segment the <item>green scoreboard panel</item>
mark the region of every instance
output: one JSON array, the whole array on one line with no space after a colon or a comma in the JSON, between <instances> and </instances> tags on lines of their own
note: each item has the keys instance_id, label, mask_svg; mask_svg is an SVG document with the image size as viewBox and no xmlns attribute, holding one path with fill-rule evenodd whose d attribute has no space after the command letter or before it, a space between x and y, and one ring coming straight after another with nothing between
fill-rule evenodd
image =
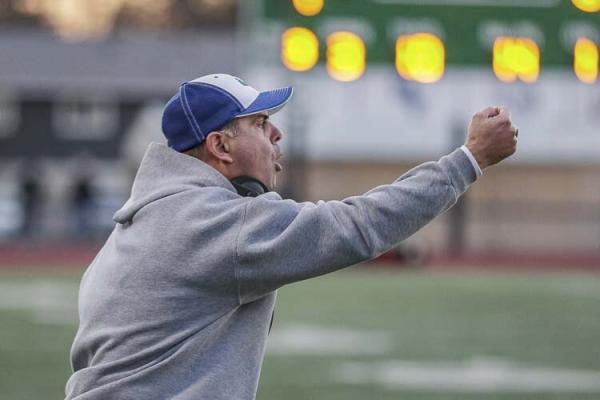
<instances>
[{"instance_id":1,"label":"green scoreboard panel","mask_svg":"<svg viewBox=\"0 0 600 400\"><path fill-rule=\"evenodd\" d=\"M322 3L322 7L315 16L306 16L299 14L292 0L262 0L260 14L268 21L276 21L285 25L305 27L315 32L320 40L320 60L324 60L325 48L325 34L332 29L348 29L362 36L365 42L367 63L394 63L396 38L401 33L432 32L443 41L445 48L445 61L447 65L478 66L490 66L494 39L499 36L524 37L532 39L539 48L541 66L572 67L575 42L581 37L586 37L600 46L600 12L594 10L600 6L600 0L352 0L308 0L307 3ZM576 6L574 2L580 2L591 11L586 12Z\"/></svg>"},{"instance_id":2,"label":"green scoreboard panel","mask_svg":"<svg viewBox=\"0 0 600 400\"><path fill-rule=\"evenodd\" d=\"M500 104L508 107L521 132L518 153L510 162L543 164L593 162L600 160L600 24L600 0L258 0L242 4L256 6L257 24L253 25L256 45L245 62L249 65L255 60L254 76L272 85L294 84L301 87L296 102L306 115L307 152L313 159L406 159L423 160L437 157L456 141L454 133L465 131L460 121L468 121L472 113L487 106ZM379 146L364 132L377 132ZM309 100L300 102L300 92Z\"/></svg>"}]
</instances>

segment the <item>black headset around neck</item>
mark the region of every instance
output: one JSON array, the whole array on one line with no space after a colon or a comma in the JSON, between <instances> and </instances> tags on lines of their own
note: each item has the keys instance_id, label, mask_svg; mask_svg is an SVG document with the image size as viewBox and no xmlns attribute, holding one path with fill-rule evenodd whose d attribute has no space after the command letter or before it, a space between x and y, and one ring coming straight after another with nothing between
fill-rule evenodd
<instances>
[{"instance_id":1,"label":"black headset around neck","mask_svg":"<svg viewBox=\"0 0 600 400\"><path fill-rule=\"evenodd\" d=\"M238 194L244 197L256 197L265 193L269 191L265 185L257 179L247 176L241 176L235 178L230 181L236 190Z\"/></svg>"}]
</instances>

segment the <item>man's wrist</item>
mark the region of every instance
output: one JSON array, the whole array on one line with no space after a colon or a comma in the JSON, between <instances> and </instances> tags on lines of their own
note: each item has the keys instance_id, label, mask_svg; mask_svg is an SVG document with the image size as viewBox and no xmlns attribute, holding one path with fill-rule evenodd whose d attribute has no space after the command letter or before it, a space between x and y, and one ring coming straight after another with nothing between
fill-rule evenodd
<instances>
[{"instance_id":1,"label":"man's wrist","mask_svg":"<svg viewBox=\"0 0 600 400\"><path fill-rule=\"evenodd\" d=\"M483 173L482 169L476 159L472 153L466 145L463 145L459 148L463 151L470 161L475 171L477 177L480 177Z\"/></svg>"}]
</instances>

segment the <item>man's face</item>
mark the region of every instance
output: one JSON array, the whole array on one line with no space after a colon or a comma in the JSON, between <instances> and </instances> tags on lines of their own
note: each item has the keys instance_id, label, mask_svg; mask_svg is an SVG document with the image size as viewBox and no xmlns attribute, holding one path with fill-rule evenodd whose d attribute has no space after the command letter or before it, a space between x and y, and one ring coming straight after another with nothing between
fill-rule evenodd
<instances>
[{"instance_id":1,"label":"man's face","mask_svg":"<svg viewBox=\"0 0 600 400\"><path fill-rule=\"evenodd\" d=\"M228 142L231 144L230 154L233 160L233 167L236 176L249 176L259 180L266 185L269 190L273 190L276 185L276 174L282 170L280 162L281 155L278 143L283 136L280 130L268 120L268 114L258 114L240 118L237 127L238 135Z\"/></svg>"}]
</instances>

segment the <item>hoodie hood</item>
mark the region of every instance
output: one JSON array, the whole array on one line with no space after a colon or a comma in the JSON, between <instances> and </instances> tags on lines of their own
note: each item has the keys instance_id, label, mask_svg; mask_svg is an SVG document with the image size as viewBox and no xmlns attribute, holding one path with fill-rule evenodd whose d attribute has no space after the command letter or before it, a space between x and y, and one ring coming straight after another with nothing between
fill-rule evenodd
<instances>
[{"instance_id":1,"label":"hoodie hood","mask_svg":"<svg viewBox=\"0 0 600 400\"><path fill-rule=\"evenodd\" d=\"M151 143L145 153L134 181L130 197L124 205L114 215L113 220L120 224L131 222L136 213L147 205L155 201L189 189L200 187L218 186L236 193L235 189L225 176L207 164L199 160L171 149L161 143Z\"/></svg>"}]
</instances>

